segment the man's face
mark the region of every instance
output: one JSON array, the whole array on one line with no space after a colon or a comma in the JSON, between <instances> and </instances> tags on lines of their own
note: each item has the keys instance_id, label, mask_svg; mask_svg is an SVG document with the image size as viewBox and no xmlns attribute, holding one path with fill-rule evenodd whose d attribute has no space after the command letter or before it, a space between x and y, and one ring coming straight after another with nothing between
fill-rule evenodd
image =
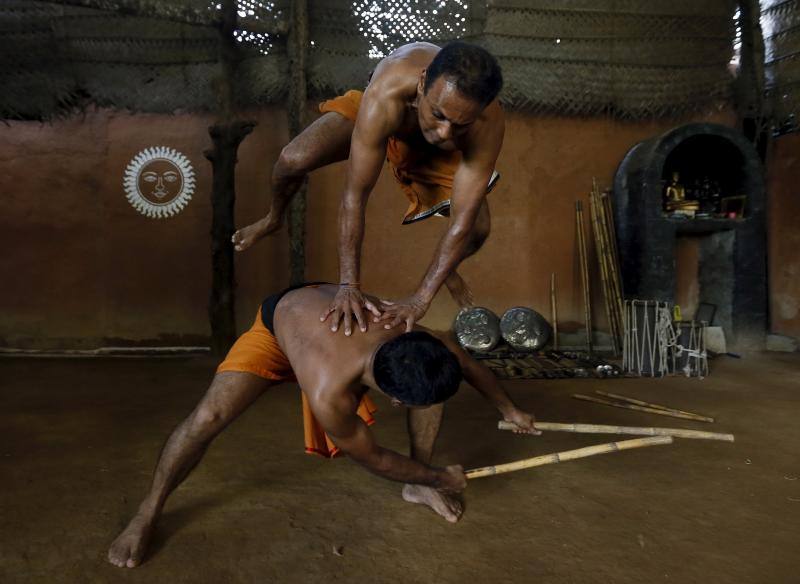
<instances>
[{"instance_id":1,"label":"man's face","mask_svg":"<svg viewBox=\"0 0 800 584\"><path fill-rule=\"evenodd\" d=\"M421 131L426 141L440 149L451 151L457 149L456 142L460 136L465 135L484 109L481 104L465 96L458 91L455 84L444 76L438 77L425 95L424 88L425 78L423 73L418 88L418 118Z\"/></svg>"}]
</instances>

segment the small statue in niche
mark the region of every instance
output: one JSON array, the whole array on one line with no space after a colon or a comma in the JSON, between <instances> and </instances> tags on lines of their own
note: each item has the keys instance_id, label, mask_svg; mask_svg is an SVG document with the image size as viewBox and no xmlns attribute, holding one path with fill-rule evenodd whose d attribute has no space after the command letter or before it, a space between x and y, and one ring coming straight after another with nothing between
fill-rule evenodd
<instances>
[{"instance_id":1,"label":"small statue in niche","mask_svg":"<svg viewBox=\"0 0 800 584\"><path fill-rule=\"evenodd\" d=\"M671 211L678 207L686 199L686 191L683 185L679 181L679 173L676 171L672 173L672 180L670 184L666 186L664 194L666 210Z\"/></svg>"},{"instance_id":2,"label":"small statue in niche","mask_svg":"<svg viewBox=\"0 0 800 584\"><path fill-rule=\"evenodd\" d=\"M676 171L672 173L672 182L667 186L665 194L668 202L682 202L685 198L685 188L679 183L679 173Z\"/></svg>"}]
</instances>

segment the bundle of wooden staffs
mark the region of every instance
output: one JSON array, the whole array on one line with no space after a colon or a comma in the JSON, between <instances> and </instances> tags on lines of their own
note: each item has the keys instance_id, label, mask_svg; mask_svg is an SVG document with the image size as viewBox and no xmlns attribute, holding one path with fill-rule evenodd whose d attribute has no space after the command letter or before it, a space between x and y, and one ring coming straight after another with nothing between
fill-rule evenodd
<instances>
[{"instance_id":1,"label":"bundle of wooden staffs","mask_svg":"<svg viewBox=\"0 0 800 584\"><path fill-rule=\"evenodd\" d=\"M528 468L567 461L599 454L610 453L635 448L672 443L672 436L651 436L653 437L640 438L591 446L583 448L538 456L509 463L478 468L465 471L466 478L471 479L511 472Z\"/></svg>"},{"instance_id":2,"label":"bundle of wooden staffs","mask_svg":"<svg viewBox=\"0 0 800 584\"><path fill-rule=\"evenodd\" d=\"M553 350L558 351L558 326L557 309L556 294L555 273L551 273L551 286L550 290L551 296L551 321L553 332Z\"/></svg>"},{"instance_id":3,"label":"bundle of wooden staffs","mask_svg":"<svg viewBox=\"0 0 800 584\"><path fill-rule=\"evenodd\" d=\"M624 396L607 392L596 390L597 394L613 399L609 400L575 393L572 397L581 400L621 408L639 411L677 418L713 423L715 418L693 412L685 411Z\"/></svg>"},{"instance_id":4,"label":"bundle of wooden staffs","mask_svg":"<svg viewBox=\"0 0 800 584\"><path fill-rule=\"evenodd\" d=\"M613 217L610 198L607 193L600 193L595 178L593 184L590 200L591 216L597 257L599 265L607 318L610 330L614 355L618 355L621 349L624 332L623 325L623 298L620 277L619 261Z\"/></svg>"},{"instance_id":5,"label":"bundle of wooden staffs","mask_svg":"<svg viewBox=\"0 0 800 584\"><path fill-rule=\"evenodd\" d=\"M720 433L674 428L621 426L577 423L561 423L537 421L535 425L537 429L544 431L553 431L579 433L625 434L647 436L668 436L692 439L703 439L735 442L734 434ZM497 426L501 430L508 430L512 431L518 428L513 422L499 421Z\"/></svg>"},{"instance_id":6,"label":"bundle of wooden staffs","mask_svg":"<svg viewBox=\"0 0 800 584\"><path fill-rule=\"evenodd\" d=\"M589 277L588 266L586 242L585 238L582 201L576 201L576 227L582 285L584 301L585 316L586 338L587 352L592 354L592 333L591 314Z\"/></svg>"}]
</instances>

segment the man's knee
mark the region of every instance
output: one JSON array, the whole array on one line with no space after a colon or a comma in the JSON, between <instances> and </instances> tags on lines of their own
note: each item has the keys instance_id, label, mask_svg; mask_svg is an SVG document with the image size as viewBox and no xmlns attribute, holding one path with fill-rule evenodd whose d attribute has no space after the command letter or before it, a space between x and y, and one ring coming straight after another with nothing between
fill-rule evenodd
<instances>
[{"instance_id":1,"label":"man's knee","mask_svg":"<svg viewBox=\"0 0 800 584\"><path fill-rule=\"evenodd\" d=\"M228 417L222 409L213 405L207 404L201 404L192 414L188 422L187 430L191 438L197 439L203 441L211 439L224 429Z\"/></svg>"},{"instance_id":2,"label":"man's knee","mask_svg":"<svg viewBox=\"0 0 800 584\"><path fill-rule=\"evenodd\" d=\"M310 172L308 155L292 141L283 148L273 169L273 174L274 178L299 178L304 176Z\"/></svg>"}]
</instances>

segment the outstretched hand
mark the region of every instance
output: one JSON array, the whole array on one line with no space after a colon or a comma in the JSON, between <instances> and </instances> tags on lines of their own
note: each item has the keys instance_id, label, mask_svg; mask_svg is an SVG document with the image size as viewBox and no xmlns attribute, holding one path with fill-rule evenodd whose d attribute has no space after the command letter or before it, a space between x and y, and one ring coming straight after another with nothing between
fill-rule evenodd
<instances>
[{"instance_id":1,"label":"outstretched hand","mask_svg":"<svg viewBox=\"0 0 800 584\"><path fill-rule=\"evenodd\" d=\"M344 331L347 336L352 334L353 315L363 333L367 331L367 312L371 312L376 320L382 316L380 311L377 307L378 301L364 294L357 288L349 286L341 286L329 307L320 315L320 321L324 322L330 318L330 328L333 333L338 331L340 321L344 320Z\"/></svg>"},{"instance_id":2,"label":"outstretched hand","mask_svg":"<svg viewBox=\"0 0 800 584\"><path fill-rule=\"evenodd\" d=\"M393 328L405 322L405 332L411 332L415 323L423 317L427 311L428 305L414 296L395 302L385 300L381 300L380 302L383 313L379 320L385 323L383 328L388 329Z\"/></svg>"},{"instance_id":3,"label":"outstretched hand","mask_svg":"<svg viewBox=\"0 0 800 584\"><path fill-rule=\"evenodd\" d=\"M514 424L515 426L513 432L519 434L541 435L542 432L535 427L535 420L534 416L516 408L514 411L509 414L504 416L505 420Z\"/></svg>"}]
</instances>

